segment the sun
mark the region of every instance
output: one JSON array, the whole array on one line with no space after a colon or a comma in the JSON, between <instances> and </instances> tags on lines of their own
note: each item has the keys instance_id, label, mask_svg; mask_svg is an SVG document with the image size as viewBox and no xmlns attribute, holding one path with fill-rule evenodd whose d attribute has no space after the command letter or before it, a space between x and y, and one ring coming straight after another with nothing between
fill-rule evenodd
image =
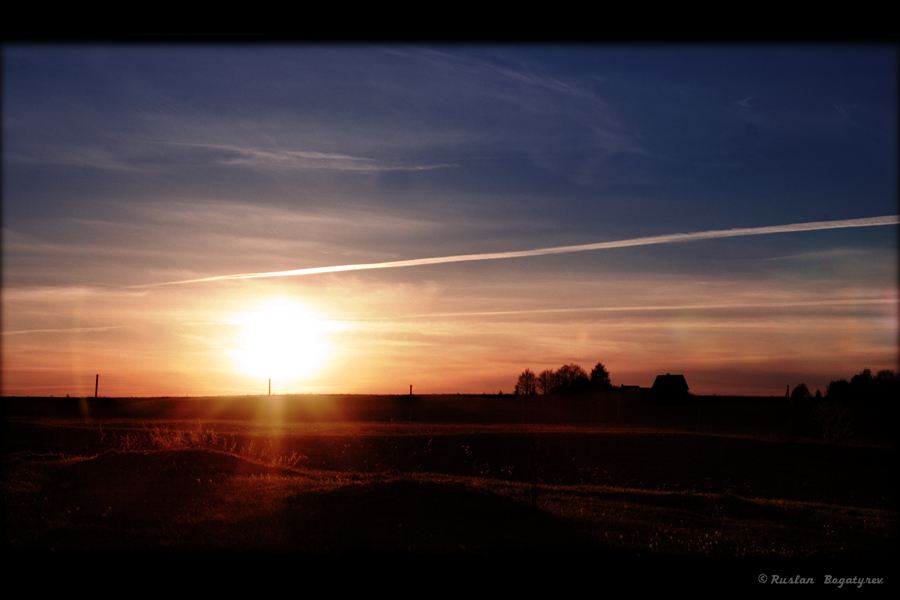
<instances>
[{"instance_id":1,"label":"sun","mask_svg":"<svg viewBox=\"0 0 900 600\"><path fill-rule=\"evenodd\" d=\"M281 385L306 379L322 367L328 355L328 346L323 337L325 326L322 320L307 308L286 299L277 299L255 307L237 316L230 322L241 327L233 354L233 358L239 370L246 375L265 379L269 378Z\"/></svg>"}]
</instances>

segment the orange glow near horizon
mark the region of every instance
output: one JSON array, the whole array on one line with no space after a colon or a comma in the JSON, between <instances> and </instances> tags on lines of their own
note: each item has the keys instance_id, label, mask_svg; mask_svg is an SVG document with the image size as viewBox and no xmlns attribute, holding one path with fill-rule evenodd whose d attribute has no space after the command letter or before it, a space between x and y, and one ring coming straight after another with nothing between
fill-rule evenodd
<instances>
[{"instance_id":1,"label":"orange glow near horizon","mask_svg":"<svg viewBox=\"0 0 900 600\"><path fill-rule=\"evenodd\" d=\"M503 280L470 290L465 279L435 273L429 280L392 282L368 277L326 276L314 281L279 280L217 283L186 296L184 289L165 288L148 291L92 288L70 292L41 289L4 292L3 395L93 396L95 374L100 373L99 395L109 397L266 395L268 379L272 378L272 394L407 394L411 383L415 393L510 393L520 372L528 368L536 372L575 362L587 370L602 361L610 371L613 384L650 386L656 374L684 373L693 393L770 395L804 382L813 390L864 369L894 369L897 296L888 289L879 295L849 291L824 297L815 286L799 286L787 291L779 281L742 283L694 277L657 277L648 282L626 277L580 280L566 273L545 276L568 291L562 308L553 292L542 293L541 282Z\"/></svg>"}]
</instances>

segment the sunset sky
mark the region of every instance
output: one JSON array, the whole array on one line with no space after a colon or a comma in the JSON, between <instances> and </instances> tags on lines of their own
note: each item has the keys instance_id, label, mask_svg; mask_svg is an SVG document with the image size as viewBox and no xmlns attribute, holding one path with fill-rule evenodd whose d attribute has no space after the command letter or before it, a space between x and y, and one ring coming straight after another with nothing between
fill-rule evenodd
<instances>
[{"instance_id":1,"label":"sunset sky","mask_svg":"<svg viewBox=\"0 0 900 600\"><path fill-rule=\"evenodd\" d=\"M605 363L615 384L650 386L657 374L683 373L694 394L781 395L803 381L813 390L863 370L898 369L897 46L265 46L74 46L4 45L3 50L2 395L92 395L97 373L102 396L265 394L271 376L273 393L379 393L511 393L521 371ZM743 228L728 237L640 239ZM528 251L619 242L626 243L546 252Z\"/></svg>"}]
</instances>

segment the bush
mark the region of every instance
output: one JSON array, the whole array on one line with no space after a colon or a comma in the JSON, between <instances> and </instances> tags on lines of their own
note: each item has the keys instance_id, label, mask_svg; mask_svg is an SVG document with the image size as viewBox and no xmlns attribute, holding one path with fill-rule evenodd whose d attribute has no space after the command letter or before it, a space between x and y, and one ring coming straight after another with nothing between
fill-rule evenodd
<instances>
[{"instance_id":1,"label":"bush","mask_svg":"<svg viewBox=\"0 0 900 600\"><path fill-rule=\"evenodd\" d=\"M821 427L824 440L830 444L838 444L849 438L852 434L851 423L851 411L840 400L828 400L817 404L814 408L814 417L816 421Z\"/></svg>"}]
</instances>

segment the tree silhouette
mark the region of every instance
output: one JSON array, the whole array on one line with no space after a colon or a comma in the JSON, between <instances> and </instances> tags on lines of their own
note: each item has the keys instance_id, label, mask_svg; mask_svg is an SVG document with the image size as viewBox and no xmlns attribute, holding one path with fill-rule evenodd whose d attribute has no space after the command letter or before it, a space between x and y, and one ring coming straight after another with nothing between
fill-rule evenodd
<instances>
[{"instance_id":1,"label":"tree silhouette","mask_svg":"<svg viewBox=\"0 0 900 600\"><path fill-rule=\"evenodd\" d=\"M542 394L549 394L556 386L556 375L554 371L550 370L543 370L537 378L537 389Z\"/></svg>"},{"instance_id":2,"label":"tree silhouette","mask_svg":"<svg viewBox=\"0 0 900 600\"><path fill-rule=\"evenodd\" d=\"M881 370L876 374L875 380L879 382L893 382L897 379L894 371L890 370Z\"/></svg>"},{"instance_id":3,"label":"tree silhouette","mask_svg":"<svg viewBox=\"0 0 900 600\"><path fill-rule=\"evenodd\" d=\"M867 368L853 376L849 382L845 379L836 380L829 383L827 390L828 399L843 400L851 403L880 403L891 402L900 396L900 380L892 370L881 370L874 377L870 369Z\"/></svg>"},{"instance_id":4,"label":"tree silhouette","mask_svg":"<svg viewBox=\"0 0 900 600\"><path fill-rule=\"evenodd\" d=\"M800 383L792 390L791 395L791 399L800 399L813 397L805 383Z\"/></svg>"},{"instance_id":5,"label":"tree silhouette","mask_svg":"<svg viewBox=\"0 0 900 600\"><path fill-rule=\"evenodd\" d=\"M556 372L556 384L552 389L557 392L564 393L568 393L587 390L590 386L590 381L586 372L579 365L572 363L561 367Z\"/></svg>"},{"instance_id":6,"label":"tree silhouette","mask_svg":"<svg viewBox=\"0 0 900 600\"><path fill-rule=\"evenodd\" d=\"M612 386L609 373L603 363L598 363L593 369L590 375L591 384L595 389L606 390L612 389Z\"/></svg>"},{"instance_id":7,"label":"tree silhouette","mask_svg":"<svg viewBox=\"0 0 900 600\"><path fill-rule=\"evenodd\" d=\"M608 371L602 363L597 363L589 377L585 369L574 363L561 366L557 371L545 370L535 377L533 373L528 369L520 375L516 388L517 393L539 393L544 395L554 393L567 394L588 392L592 390L608 390L612 389ZM531 377L534 377L534 392L529 392L522 391L531 389L530 385Z\"/></svg>"},{"instance_id":8,"label":"tree silhouette","mask_svg":"<svg viewBox=\"0 0 900 600\"><path fill-rule=\"evenodd\" d=\"M537 378L532 370L526 369L519 377L515 389L515 393L521 395L535 395L537 392Z\"/></svg>"},{"instance_id":9,"label":"tree silhouette","mask_svg":"<svg viewBox=\"0 0 900 600\"><path fill-rule=\"evenodd\" d=\"M870 385L874 380L870 369L866 368L858 374L853 376L850 383L855 386L859 386L862 387Z\"/></svg>"},{"instance_id":10,"label":"tree silhouette","mask_svg":"<svg viewBox=\"0 0 900 600\"><path fill-rule=\"evenodd\" d=\"M845 399L849 397L851 388L849 382L845 379L840 379L838 380L832 380L829 384L826 391L826 396L831 399Z\"/></svg>"}]
</instances>

